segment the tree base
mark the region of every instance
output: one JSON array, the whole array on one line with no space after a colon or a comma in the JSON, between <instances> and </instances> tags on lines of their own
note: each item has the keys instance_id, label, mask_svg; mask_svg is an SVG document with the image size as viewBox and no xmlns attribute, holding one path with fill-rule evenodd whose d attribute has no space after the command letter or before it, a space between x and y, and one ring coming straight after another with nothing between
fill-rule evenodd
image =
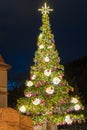
<instances>
[{"instance_id":1,"label":"tree base","mask_svg":"<svg viewBox=\"0 0 87 130\"><path fill-rule=\"evenodd\" d=\"M57 130L57 126L55 125L51 125L47 123L43 123L45 124L43 126L39 126L38 124L38 126L34 126L34 130Z\"/></svg>"}]
</instances>

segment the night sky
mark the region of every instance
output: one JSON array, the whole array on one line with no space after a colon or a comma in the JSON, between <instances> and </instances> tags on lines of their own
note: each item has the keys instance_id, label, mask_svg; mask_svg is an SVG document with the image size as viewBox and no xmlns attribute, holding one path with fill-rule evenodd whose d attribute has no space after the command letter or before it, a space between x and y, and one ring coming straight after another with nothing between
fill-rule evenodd
<instances>
[{"instance_id":1,"label":"night sky","mask_svg":"<svg viewBox=\"0 0 87 130\"><path fill-rule=\"evenodd\" d=\"M37 11L37 9L42 7L45 1L47 1L48 5L55 10L50 15L50 17L51 24L53 35L54 33L56 47L60 55L61 59L61 63L65 63L78 59L82 57L87 56L87 1L85 0L0 0L0 53L3 57L6 62L12 66L11 72L14 74L15 73L21 73L29 70L29 67L32 65L35 51L36 51L36 45L38 36L40 32L39 29L41 25L41 13Z\"/></svg>"}]
</instances>

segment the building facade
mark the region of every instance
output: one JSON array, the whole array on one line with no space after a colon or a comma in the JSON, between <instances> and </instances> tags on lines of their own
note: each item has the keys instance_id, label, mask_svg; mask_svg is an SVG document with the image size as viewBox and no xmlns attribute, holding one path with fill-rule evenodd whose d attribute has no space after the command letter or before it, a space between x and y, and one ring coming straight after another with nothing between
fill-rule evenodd
<instances>
[{"instance_id":1,"label":"building facade","mask_svg":"<svg viewBox=\"0 0 87 130\"><path fill-rule=\"evenodd\" d=\"M0 107L7 107L7 97L8 93L7 88L7 73L8 69L12 68L11 67L10 65L6 64L4 60L0 54Z\"/></svg>"}]
</instances>

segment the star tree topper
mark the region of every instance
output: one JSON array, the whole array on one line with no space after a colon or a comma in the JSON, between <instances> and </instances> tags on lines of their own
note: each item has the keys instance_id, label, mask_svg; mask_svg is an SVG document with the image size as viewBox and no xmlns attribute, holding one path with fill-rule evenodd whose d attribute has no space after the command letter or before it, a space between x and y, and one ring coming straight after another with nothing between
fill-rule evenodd
<instances>
[{"instance_id":1,"label":"star tree topper","mask_svg":"<svg viewBox=\"0 0 87 130\"><path fill-rule=\"evenodd\" d=\"M39 12L40 10L42 14L48 14L52 11L54 10L49 8L51 7L47 6L47 3L45 3L44 6L43 5L41 9L38 9Z\"/></svg>"}]
</instances>

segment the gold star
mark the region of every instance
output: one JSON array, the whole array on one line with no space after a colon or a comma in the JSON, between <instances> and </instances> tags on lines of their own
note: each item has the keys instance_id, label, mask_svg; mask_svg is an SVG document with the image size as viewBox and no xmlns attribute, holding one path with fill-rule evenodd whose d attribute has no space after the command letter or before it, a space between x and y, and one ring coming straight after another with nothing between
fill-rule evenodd
<instances>
[{"instance_id":1,"label":"gold star","mask_svg":"<svg viewBox=\"0 0 87 130\"><path fill-rule=\"evenodd\" d=\"M52 11L54 10L52 9L50 9L49 6L48 7L46 3L45 2L44 7L43 5L41 9L38 9L39 12L40 10L42 14L48 14Z\"/></svg>"}]
</instances>

